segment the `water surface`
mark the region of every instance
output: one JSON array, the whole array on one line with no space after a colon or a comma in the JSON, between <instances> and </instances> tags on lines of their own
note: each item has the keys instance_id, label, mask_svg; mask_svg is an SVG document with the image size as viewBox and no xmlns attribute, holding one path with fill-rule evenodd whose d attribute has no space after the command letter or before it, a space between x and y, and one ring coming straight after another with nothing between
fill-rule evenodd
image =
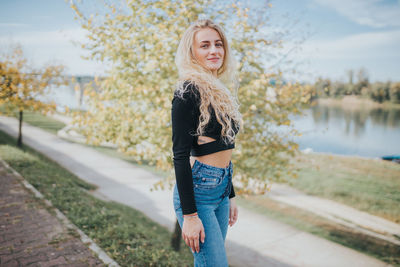
<instances>
[{"instance_id":1,"label":"water surface","mask_svg":"<svg viewBox=\"0 0 400 267\"><path fill-rule=\"evenodd\" d=\"M336 106L316 105L305 111L305 116L293 116L292 118L295 128L301 132L302 136L293 138L299 145L300 149L310 148L316 152L323 152L346 155L355 155L367 157L381 157L385 155L400 154L400 109L366 108L344 108L341 106Z\"/></svg>"}]
</instances>

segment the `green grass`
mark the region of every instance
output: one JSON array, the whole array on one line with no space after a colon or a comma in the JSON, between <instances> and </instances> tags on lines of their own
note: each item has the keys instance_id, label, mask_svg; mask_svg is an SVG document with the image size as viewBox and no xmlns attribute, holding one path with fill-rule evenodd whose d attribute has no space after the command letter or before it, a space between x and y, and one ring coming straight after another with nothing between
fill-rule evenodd
<instances>
[{"instance_id":1,"label":"green grass","mask_svg":"<svg viewBox=\"0 0 400 267\"><path fill-rule=\"evenodd\" d=\"M37 189L74 223L77 227L81 229L122 266L193 266L193 257L185 243L181 239L181 252L176 252L170 247L171 234L167 229L152 221L141 212L121 204L113 202L105 202L94 197L87 191L97 188L81 180L48 158L26 146L21 149L17 148L15 139L0 131L0 156L13 168L17 171L30 183Z\"/></svg>"},{"instance_id":2,"label":"green grass","mask_svg":"<svg viewBox=\"0 0 400 267\"><path fill-rule=\"evenodd\" d=\"M336 201L366 212L382 217L400 224L400 164L388 161L363 158L324 154L301 154L293 161L300 170L298 178L291 181L292 186L308 194Z\"/></svg>"}]
</instances>

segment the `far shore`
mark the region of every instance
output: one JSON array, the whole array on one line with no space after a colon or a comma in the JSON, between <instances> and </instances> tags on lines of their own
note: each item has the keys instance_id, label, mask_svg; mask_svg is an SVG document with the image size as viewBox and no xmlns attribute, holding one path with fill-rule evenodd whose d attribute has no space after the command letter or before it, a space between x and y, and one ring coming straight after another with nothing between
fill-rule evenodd
<instances>
[{"instance_id":1,"label":"far shore","mask_svg":"<svg viewBox=\"0 0 400 267\"><path fill-rule=\"evenodd\" d=\"M386 108L399 108L400 110L400 104L393 103L388 101L381 103L376 102L368 98L363 98L359 96L352 95L348 95L341 98L319 98L315 101L319 104L317 105L330 106L336 106L341 107L344 109L362 109L381 108L385 109Z\"/></svg>"},{"instance_id":2,"label":"far shore","mask_svg":"<svg viewBox=\"0 0 400 267\"><path fill-rule=\"evenodd\" d=\"M300 150L300 152L305 155L309 154L318 155L329 156L346 158L359 159L379 160L383 160L382 158L377 156L375 157L370 157L358 155L353 155L339 154L328 152L323 152L311 151L307 149Z\"/></svg>"}]
</instances>

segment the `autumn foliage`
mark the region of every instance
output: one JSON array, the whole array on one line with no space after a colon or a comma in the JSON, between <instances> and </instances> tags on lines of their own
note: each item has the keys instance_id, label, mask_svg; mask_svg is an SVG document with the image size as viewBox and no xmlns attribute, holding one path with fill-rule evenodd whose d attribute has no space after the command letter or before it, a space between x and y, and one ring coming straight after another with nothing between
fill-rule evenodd
<instances>
[{"instance_id":1,"label":"autumn foliage","mask_svg":"<svg viewBox=\"0 0 400 267\"><path fill-rule=\"evenodd\" d=\"M38 111L44 114L55 110L56 106L54 102L47 103L39 99L40 97L46 95L50 88L50 84L57 86L68 83L61 74L64 69L63 65L53 66L46 66L41 69L36 69L32 67L24 56L21 45L16 45L12 53L4 55L0 62L0 104L6 114L11 114L17 110L19 114L19 122L20 120L19 130L18 145L22 146L22 127L23 113L25 110Z\"/></svg>"}]
</instances>

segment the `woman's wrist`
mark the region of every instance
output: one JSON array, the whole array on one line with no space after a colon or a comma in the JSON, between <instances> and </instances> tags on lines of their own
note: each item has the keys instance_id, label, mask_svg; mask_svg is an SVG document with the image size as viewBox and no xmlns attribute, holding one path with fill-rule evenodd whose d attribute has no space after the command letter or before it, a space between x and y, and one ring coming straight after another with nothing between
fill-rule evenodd
<instances>
[{"instance_id":1,"label":"woman's wrist","mask_svg":"<svg viewBox=\"0 0 400 267\"><path fill-rule=\"evenodd\" d=\"M195 213L189 214L187 214L183 215L184 218L197 217L198 215L196 211Z\"/></svg>"}]
</instances>

